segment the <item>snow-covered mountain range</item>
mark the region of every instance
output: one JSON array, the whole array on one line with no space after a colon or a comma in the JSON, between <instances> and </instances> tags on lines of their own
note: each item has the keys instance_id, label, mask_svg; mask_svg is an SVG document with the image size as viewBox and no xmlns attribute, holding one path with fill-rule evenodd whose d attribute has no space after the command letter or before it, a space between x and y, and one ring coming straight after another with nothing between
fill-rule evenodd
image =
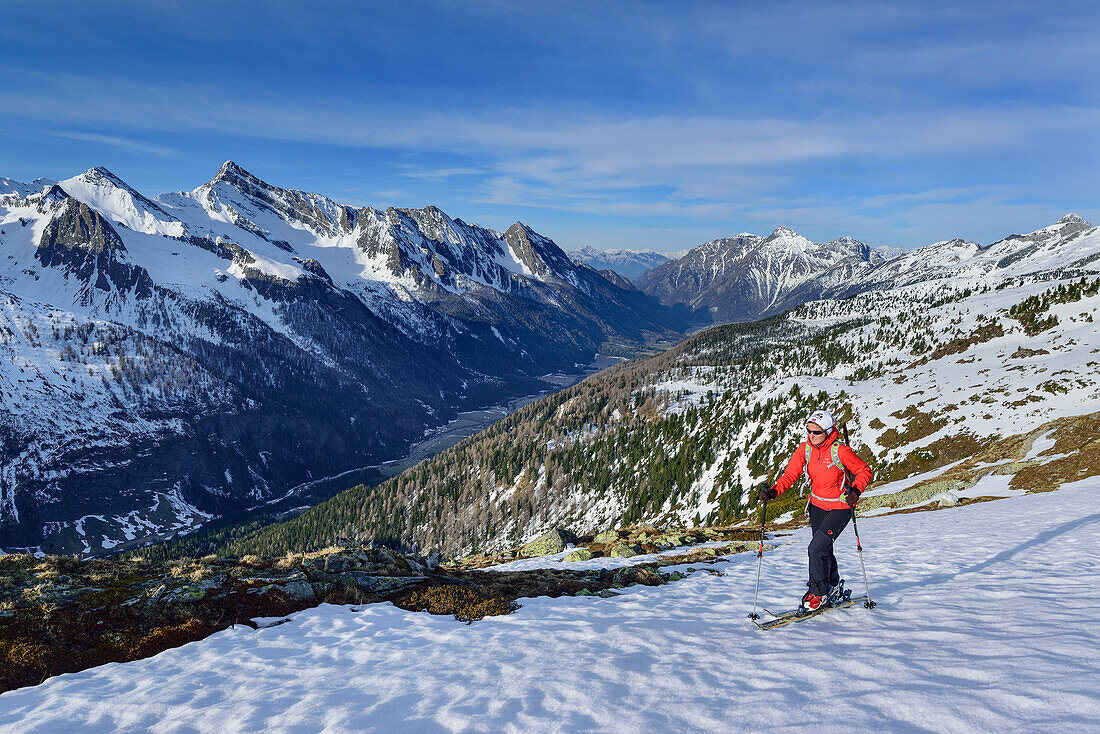
<instances>
[{"instance_id":1,"label":"snow-covered mountain range","mask_svg":"<svg viewBox=\"0 0 1100 734\"><path fill-rule=\"evenodd\" d=\"M1053 225L1025 235L1012 235L987 246L957 239L908 250L893 248L871 248L848 235L826 243L815 243L782 225L765 238L749 233L708 242L693 249L680 258L663 263L634 279L638 287L667 305L687 307L696 321L715 323L752 320L779 313L811 300L851 296L864 291L889 289L916 282L956 275L1020 271L1011 267L1015 261L1028 259L1029 267L1035 266L1044 249L1067 246L1069 238L1092 227L1077 215L1069 214Z\"/></svg>"},{"instance_id":2,"label":"snow-covered mountain range","mask_svg":"<svg viewBox=\"0 0 1100 734\"><path fill-rule=\"evenodd\" d=\"M766 237L746 233L705 243L691 250L681 258L662 264L638 277L635 282L639 288L669 306L685 306L701 322L719 322L752 320L783 311L795 305L823 296L827 290L840 284L849 284L883 261L882 256L849 236L826 243L815 243L785 227L779 227Z\"/></svg>"},{"instance_id":3,"label":"snow-covered mountain range","mask_svg":"<svg viewBox=\"0 0 1100 734\"><path fill-rule=\"evenodd\" d=\"M610 270L632 281L645 272L670 260L671 256L652 250L640 250L618 249L599 250L589 246L580 249L567 251L568 255L575 261L584 263L598 270Z\"/></svg>"},{"instance_id":4,"label":"snow-covered mountain range","mask_svg":"<svg viewBox=\"0 0 1100 734\"><path fill-rule=\"evenodd\" d=\"M213 179L193 190L147 198L102 167L61 182L0 180L0 522L0 546L93 552L193 527L216 514L268 502L305 480L400 456L405 445L459 411L546 387L537 376L587 362L604 343L628 344L677 333L684 325L653 300L573 261L551 241L518 222L503 233L451 218L437 208L379 210L346 206L318 194L278 188L227 162Z\"/></svg>"}]
</instances>

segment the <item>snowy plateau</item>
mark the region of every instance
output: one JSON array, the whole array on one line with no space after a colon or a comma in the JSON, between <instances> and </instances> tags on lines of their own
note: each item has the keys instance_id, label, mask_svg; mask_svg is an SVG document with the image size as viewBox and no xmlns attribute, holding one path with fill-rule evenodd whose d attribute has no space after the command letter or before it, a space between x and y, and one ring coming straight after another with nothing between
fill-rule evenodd
<instances>
[{"instance_id":1,"label":"snowy plateau","mask_svg":"<svg viewBox=\"0 0 1100 734\"><path fill-rule=\"evenodd\" d=\"M682 333L683 323L651 299L569 259L553 242L519 223L502 233L450 218L437 208L379 210L344 206L318 194L277 188L228 161L213 179L194 190L147 198L105 169L95 168L66 181L0 182L0 547L59 553L101 553L195 529L216 515L262 507L310 480L401 457L410 444L466 409L492 405L547 389L540 376L585 364L610 344L626 349Z\"/></svg>"}]
</instances>

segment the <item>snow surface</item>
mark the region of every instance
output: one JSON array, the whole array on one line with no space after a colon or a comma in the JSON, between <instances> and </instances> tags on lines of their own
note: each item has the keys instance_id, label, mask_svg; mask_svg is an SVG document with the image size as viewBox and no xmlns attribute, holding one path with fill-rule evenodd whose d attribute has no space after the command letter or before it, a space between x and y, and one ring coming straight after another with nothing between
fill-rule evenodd
<instances>
[{"instance_id":1,"label":"snow surface","mask_svg":"<svg viewBox=\"0 0 1100 734\"><path fill-rule=\"evenodd\" d=\"M406 612L388 604L319 607L293 615L291 621L258 630L240 626L142 661L107 665L0 695L0 730L21 732L346 731L429 732L454 731L766 731L811 728L820 731L1100 731L1100 696L1095 683L1100 634L1094 611L1100 604L1100 513L1095 505L1100 479L1095 477L1050 492L930 512L862 519L860 527L876 610L856 606L765 633L748 622L757 562L754 553L741 553L713 566L726 574L697 573L663 587L632 587L611 598L572 597L525 599L516 613L467 625L448 617ZM761 606L786 609L795 603L803 577L808 530L803 528L762 559ZM852 587L862 591L850 529L838 541L838 557Z\"/></svg>"}]
</instances>

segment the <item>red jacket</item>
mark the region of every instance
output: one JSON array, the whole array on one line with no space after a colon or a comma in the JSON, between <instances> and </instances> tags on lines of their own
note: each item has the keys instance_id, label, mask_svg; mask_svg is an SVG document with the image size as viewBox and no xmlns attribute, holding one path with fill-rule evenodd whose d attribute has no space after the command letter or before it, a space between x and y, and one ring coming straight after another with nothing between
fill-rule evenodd
<instances>
[{"instance_id":1,"label":"red jacket","mask_svg":"<svg viewBox=\"0 0 1100 734\"><path fill-rule=\"evenodd\" d=\"M824 509L845 509L849 507L844 496L844 469L846 469L854 487L862 492L872 482L872 471L869 465L860 459L847 445L837 443L837 454L844 468L833 465L831 446L840 439L835 428L819 447L814 447L806 441L800 444L788 462L785 470L776 482L775 487L779 495L793 486L804 470L809 478L811 486L810 503ZM808 465L806 458L806 445L811 447Z\"/></svg>"}]
</instances>

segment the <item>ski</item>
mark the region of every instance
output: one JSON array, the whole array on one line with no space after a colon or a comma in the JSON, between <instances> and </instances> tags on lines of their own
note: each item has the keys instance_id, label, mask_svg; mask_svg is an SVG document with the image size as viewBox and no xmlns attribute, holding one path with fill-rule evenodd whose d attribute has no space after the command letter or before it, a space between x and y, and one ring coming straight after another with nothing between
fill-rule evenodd
<instances>
[{"instance_id":1,"label":"ski","mask_svg":"<svg viewBox=\"0 0 1100 734\"><path fill-rule=\"evenodd\" d=\"M829 606L823 606L813 611L801 613L799 609L791 610L772 616L775 618L765 621L752 620L758 627L765 630L777 628L793 622L802 621L818 615L829 610L847 608L858 602L866 602L870 599L865 596L850 597Z\"/></svg>"},{"instance_id":2,"label":"ski","mask_svg":"<svg viewBox=\"0 0 1100 734\"><path fill-rule=\"evenodd\" d=\"M828 597L834 600L833 602L827 602L827 607L838 605L842 602L846 601L851 597L852 591L844 588L845 580L841 579L838 584L836 590ZM793 616L805 616L801 606L797 608L783 612L773 612L766 608L762 608L764 612L777 618L785 618Z\"/></svg>"}]
</instances>

